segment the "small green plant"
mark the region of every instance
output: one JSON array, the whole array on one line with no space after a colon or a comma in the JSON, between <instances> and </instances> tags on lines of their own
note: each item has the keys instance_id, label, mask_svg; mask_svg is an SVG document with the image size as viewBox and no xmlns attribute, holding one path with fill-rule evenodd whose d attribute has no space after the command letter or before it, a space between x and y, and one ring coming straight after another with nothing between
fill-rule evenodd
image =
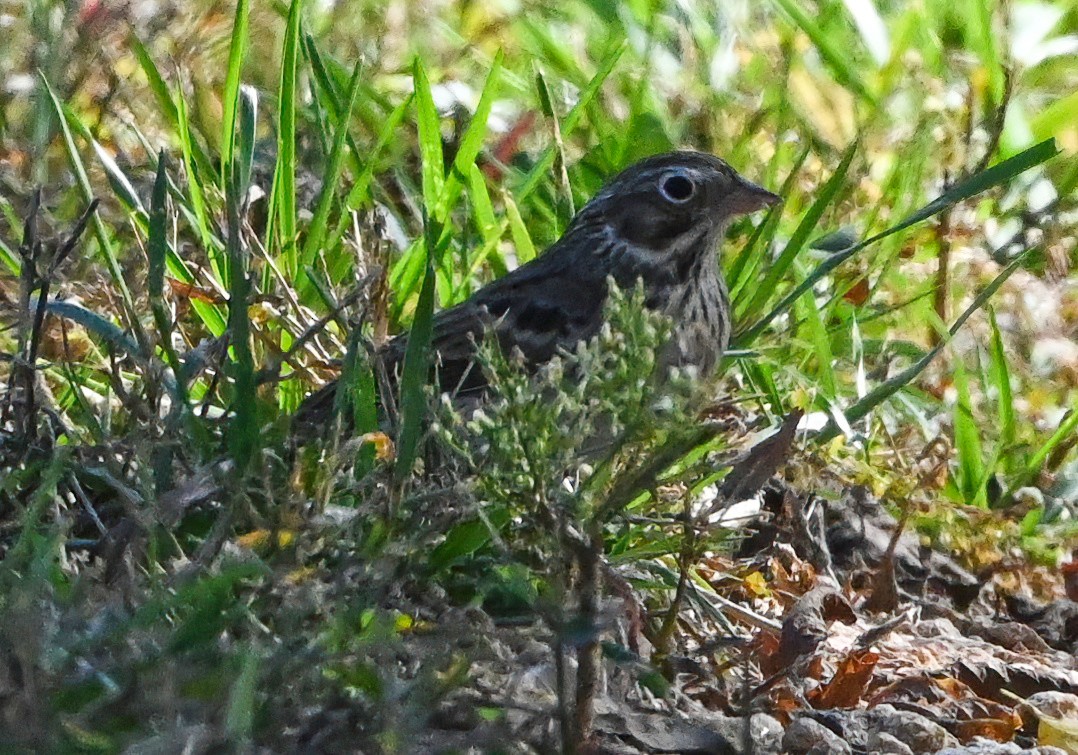
<instances>
[{"instance_id":1,"label":"small green plant","mask_svg":"<svg viewBox=\"0 0 1078 755\"><path fill-rule=\"evenodd\" d=\"M666 318L645 308L643 288L622 292L613 283L605 323L595 337L530 374L514 354L504 354L492 338L481 345L478 361L491 383L490 396L477 408L460 411L449 395L443 396L439 436L474 469L472 488L478 502L475 519L458 524L432 554L432 565L445 568L492 546L507 563L527 566L537 588L527 609L540 614L553 631L554 650L559 661L563 730L568 742L589 732L600 650L598 611L605 582L603 571L609 544L627 540L652 556L675 547L668 533L680 511L653 495L658 486L699 480L712 470L703 453L684 463L685 455L706 446L714 431L697 420L699 401L707 396L701 385L674 371L669 375L658 365L672 326ZM575 694L566 694L570 684L566 653L576 653ZM634 515L656 524L630 523ZM511 582L520 579L516 572L506 576Z\"/></svg>"}]
</instances>

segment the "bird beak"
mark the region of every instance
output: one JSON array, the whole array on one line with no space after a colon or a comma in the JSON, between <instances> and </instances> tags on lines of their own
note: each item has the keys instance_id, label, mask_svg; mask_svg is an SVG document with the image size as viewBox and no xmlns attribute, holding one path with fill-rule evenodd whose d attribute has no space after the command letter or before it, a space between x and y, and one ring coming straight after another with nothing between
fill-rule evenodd
<instances>
[{"instance_id":1,"label":"bird beak","mask_svg":"<svg viewBox=\"0 0 1078 755\"><path fill-rule=\"evenodd\" d=\"M781 197L745 179L739 177L739 182L727 195L724 202L725 208L730 216L749 214L781 202Z\"/></svg>"}]
</instances>

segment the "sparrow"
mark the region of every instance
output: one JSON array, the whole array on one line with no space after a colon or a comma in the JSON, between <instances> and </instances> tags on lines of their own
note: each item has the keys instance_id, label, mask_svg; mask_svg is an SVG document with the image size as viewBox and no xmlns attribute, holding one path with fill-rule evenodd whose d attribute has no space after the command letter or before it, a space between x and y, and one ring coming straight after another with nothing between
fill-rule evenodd
<instances>
[{"instance_id":1,"label":"sparrow","mask_svg":"<svg viewBox=\"0 0 1078 755\"><path fill-rule=\"evenodd\" d=\"M675 151L647 158L617 173L575 216L560 239L541 255L476 291L470 298L435 315L431 345L435 375L441 390L460 396L479 395L487 388L486 377L475 363L477 345L489 331L506 354L518 351L526 365L534 368L592 338L601 327L611 280L622 290L643 284L645 306L666 315L672 323L671 337L659 357L660 366L689 368L699 375L711 374L729 342L732 328L729 295L715 254L731 219L766 208L780 201L777 195L743 178L721 158L695 151ZM329 425L336 393L336 381L311 394L296 412L292 426L316 431ZM404 333L385 344L380 354L390 376L397 373L403 361L408 335Z\"/></svg>"}]
</instances>

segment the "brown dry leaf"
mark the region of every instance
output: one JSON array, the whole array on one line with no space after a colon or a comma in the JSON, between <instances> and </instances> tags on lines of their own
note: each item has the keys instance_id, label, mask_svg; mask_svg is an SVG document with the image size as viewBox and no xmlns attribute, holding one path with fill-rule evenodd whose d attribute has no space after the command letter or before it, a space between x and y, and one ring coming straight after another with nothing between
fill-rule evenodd
<instances>
[{"instance_id":1,"label":"brown dry leaf","mask_svg":"<svg viewBox=\"0 0 1078 755\"><path fill-rule=\"evenodd\" d=\"M1070 600L1078 602L1078 549L1072 555L1072 560L1061 567L1061 570L1064 581L1066 595Z\"/></svg>"},{"instance_id":2,"label":"brown dry leaf","mask_svg":"<svg viewBox=\"0 0 1078 755\"><path fill-rule=\"evenodd\" d=\"M872 678L873 671L879 659L879 654L869 650L856 650L841 661L832 679L821 687L809 693L808 698L816 709L850 708L855 707L861 700Z\"/></svg>"},{"instance_id":3,"label":"brown dry leaf","mask_svg":"<svg viewBox=\"0 0 1078 755\"><path fill-rule=\"evenodd\" d=\"M762 631L757 634L753 641L750 656L759 663L762 673L766 676L771 676L784 668L779 657L780 640L778 636L768 631Z\"/></svg>"},{"instance_id":4,"label":"brown dry leaf","mask_svg":"<svg viewBox=\"0 0 1078 755\"><path fill-rule=\"evenodd\" d=\"M186 283L173 278L167 277L166 279L174 295L184 298L201 301L212 304L224 304L226 300L224 297L208 289L196 286L192 284Z\"/></svg>"},{"instance_id":5,"label":"brown dry leaf","mask_svg":"<svg viewBox=\"0 0 1078 755\"><path fill-rule=\"evenodd\" d=\"M870 292L870 287L867 278L862 277L849 288L843 295L843 299L857 306L861 306L868 300Z\"/></svg>"},{"instance_id":6,"label":"brown dry leaf","mask_svg":"<svg viewBox=\"0 0 1078 755\"><path fill-rule=\"evenodd\" d=\"M1018 725L1010 718L1003 719L997 718L984 718L956 722L953 727L948 727L961 742L967 743L977 737L981 737L1000 742L1009 742L1013 740Z\"/></svg>"},{"instance_id":7,"label":"brown dry leaf","mask_svg":"<svg viewBox=\"0 0 1078 755\"><path fill-rule=\"evenodd\" d=\"M783 560L774 557L769 560L768 569L772 576L770 584L773 591L779 593L787 593L798 596L803 595L816 586L818 582L818 573L813 565L790 554L789 561L789 569Z\"/></svg>"}]
</instances>

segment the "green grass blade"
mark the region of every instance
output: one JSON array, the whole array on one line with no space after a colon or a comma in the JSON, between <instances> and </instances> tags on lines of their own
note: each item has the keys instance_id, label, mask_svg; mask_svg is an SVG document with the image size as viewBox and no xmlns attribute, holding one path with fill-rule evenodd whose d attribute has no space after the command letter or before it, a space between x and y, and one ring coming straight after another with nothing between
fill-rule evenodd
<instances>
[{"instance_id":1,"label":"green grass blade","mask_svg":"<svg viewBox=\"0 0 1078 755\"><path fill-rule=\"evenodd\" d=\"M129 45L146 77L151 91L167 122L179 133L180 113L176 102L172 96L171 90L147 50L138 38L133 35L128 38ZM199 143L191 143L193 160L206 175L212 175L212 163Z\"/></svg>"},{"instance_id":2,"label":"green grass blade","mask_svg":"<svg viewBox=\"0 0 1078 755\"><path fill-rule=\"evenodd\" d=\"M357 60L351 78L344 108L338 121L320 195L308 230L300 261L304 267L310 266L323 246L326 237L329 216L342 170L346 139L359 86L362 63ZM301 294L304 287L300 287Z\"/></svg>"},{"instance_id":3,"label":"green grass blade","mask_svg":"<svg viewBox=\"0 0 1078 755\"><path fill-rule=\"evenodd\" d=\"M732 301L736 302L742 298L743 287L748 284L755 272L763 262L769 251L769 244L777 229L782 213L782 205L777 205L768 211L763 221L757 227L749 240L730 266L726 273L730 288ZM804 163L812 151L810 146L806 146L799 154L789 171L778 195L789 198Z\"/></svg>"},{"instance_id":4,"label":"green grass blade","mask_svg":"<svg viewBox=\"0 0 1078 755\"><path fill-rule=\"evenodd\" d=\"M238 191L239 196L244 197L249 187L254 161L254 155L257 138L258 93L254 87L244 86L240 88L238 143L233 151L234 165L234 178Z\"/></svg>"},{"instance_id":5,"label":"green grass blade","mask_svg":"<svg viewBox=\"0 0 1078 755\"><path fill-rule=\"evenodd\" d=\"M166 207L167 178L165 154L163 150L158 157L158 163L151 201L147 243L148 267L147 291L150 302L156 313L158 306L164 312L164 299L163 294L168 245ZM159 330L163 340L168 334L167 319L166 327Z\"/></svg>"},{"instance_id":6,"label":"green grass blade","mask_svg":"<svg viewBox=\"0 0 1078 755\"><path fill-rule=\"evenodd\" d=\"M289 280L296 281L300 272L297 248L296 141L297 69L299 46L299 32L302 0L292 0L286 22L278 97L278 130L277 157L269 206L270 212L267 221L265 247L269 250L276 248L273 243L273 235L279 228L280 242L280 267Z\"/></svg>"},{"instance_id":7,"label":"green grass blade","mask_svg":"<svg viewBox=\"0 0 1078 755\"><path fill-rule=\"evenodd\" d=\"M118 197L128 210L146 216L146 211L133 185L112 157L96 139L90 138L89 141L105 171L111 186Z\"/></svg>"},{"instance_id":8,"label":"green grass blade","mask_svg":"<svg viewBox=\"0 0 1078 755\"><path fill-rule=\"evenodd\" d=\"M342 370L340 381L343 390L339 390L336 397L335 416L341 416L344 411L350 412L354 434L359 435L378 430L377 386L372 368L364 349L360 332L356 331L351 335ZM364 443L359 449L353 470L354 479L360 479L373 469L376 455L374 444Z\"/></svg>"},{"instance_id":9,"label":"green grass blade","mask_svg":"<svg viewBox=\"0 0 1078 755\"><path fill-rule=\"evenodd\" d=\"M201 183L206 177L217 173L200 173L196 164L194 143L186 104L181 92L177 91L176 96L178 133L186 172L188 193L200 240L210 260L212 270L217 279L226 288L228 284L228 273L227 262L222 257L222 251L215 241L211 228L211 223Z\"/></svg>"},{"instance_id":10,"label":"green grass blade","mask_svg":"<svg viewBox=\"0 0 1078 755\"><path fill-rule=\"evenodd\" d=\"M833 365L834 361L829 334L817 306L814 292L808 290L798 302L798 308L802 322L807 329L814 347L816 362L817 385L823 392L829 404L834 402L838 393L838 387Z\"/></svg>"},{"instance_id":11,"label":"green grass blade","mask_svg":"<svg viewBox=\"0 0 1078 755\"><path fill-rule=\"evenodd\" d=\"M258 687L261 664L261 654L253 643L241 653L242 662L239 675L235 678L230 689L224 723L224 729L228 733L230 741L239 747L251 741L262 692Z\"/></svg>"},{"instance_id":12,"label":"green grass blade","mask_svg":"<svg viewBox=\"0 0 1078 755\"><path fill-rule=\"evenodd\" d=\"M430 368L429 348L432 337L436 282L434 265L435 247L442 230L429 216L425 218L424 234L427 263L413 321L406 348L401 379L401 416L398 440L398 455L394 471L395 478L400 483L410 475L417 456L426 407L425 388L429 380Z\"/></svg>"},{"instance_id":13,"label":"green grass blade","mask_svg":"<svg viewBox=\"0 0 1078 755\"><path fill-rule=\"evenodd\" d=\"M1013 446L1016 435L1016 418L1011 383L1011 378L1001 334L993 308L988 309L991 332L989 349L990 365L990 378L995 388L997 399L997 418L1001 458L1006 458L1006 451Z\"/></svg>"},{"instance_id":14,"label":"green grass blade","mask_svg":"<svg viewBox=\"0 0 1078 755\"><path fill-rule=\"evenodd\" d=\"M966 36L970 46L980 58L988 77L991 102L998 103L1002 100L1005 85L1004 76L1004 64L1001 58L993 16L993 9L1000 4L983 0L965 0L959 6L965 28Z\"/></svg>"},{"instance_id":15,"label":"green grass blade","mask_svg":"<svg viewBox=\"0 0 1078 755\"><path fill-rule=\"evenodd\" d=\"M314 83L312 106L324 109L328 115L327 122L337 123L342 116L344 94L351 78L350 74L342 81L335 75L336 65L332 71L319 50L314 38L309 34L303 34L303 52L309 64L309 70ZM345 154L355 174L361 174L364 169L364 160L360 157L366 153L361 150L349 132L346 136L347 150ZM328 145L329 140L324 138L325 154L329 151ZM360 84L360 89L365 88Z\"/></svg>"},{"instance_id":16,"label":"green grass blade","mask_svg":"<svg viewBox=\"0 0 1078 755\"><path fill-rule=\"evenodd\" d=\"M384 122L373 147L367 151L366 165L349 190L336 226L325 247L333 251L338 248L351 220L351 213L372 199L370 191L377 159L385 150L396 133L414 98L410 95L397 105ZM329 265L333 282L341 281L353 263L349 255L337 255L336 260Z\"/></svg>"},{"instance_id":17,"label":"green grass blade","mask_svg":"<svg viewBox=\"0 0 1078 755\"><path fill-rule=\"evenodd\" d=\"M129 45L147 78L149 86L157 101L159 107L170 124L175 127L178 122L178 114L175 102L173 101L170 89L146 48L136 36L132 35L128 41Z\"/></svg>"},{"instance_id":18,"label":"green grass blade","mask_svg":"<svg viewBox=\"0 0 1078 755\"><path fill-rule=\"evenodd\" d=\"M1053 452L1065 442L1070 442L1071 438L1078 430L1078 410L1071 409L1064 417L1057 429L1050 437L1029 459L1023 471L1013 485L1012 489L1020 488L1033 480L1042 469Z\"/></svg>"},{"instance_id":19,"label":"green grass blade","mask_svg":"<svg viewBox=\"0 0 1078 755\"><path fill-rule=\"evenodd\" d=\"M414 93L417 115L419 149L422 162L422 191L425 209L429 213L435 213L445 183L445 172L443 148L438 113L434 102L430 83L421 61L417 56L413 64ZM440 220L440 215L434 214L435 219Z\"/></svg>"},{"instance_id":20,"label":"green grass blade","mask_svg":"<svg viewBox=\"0 0 1078 755\"><path fill-rule=\"evenodd\" d=\"M243 475L257 450L258 436L254 359L251 347L251 331L248 310L251 287L247 266L248 253L241 236L240 206L242 201L234 181L225 194L228 216L228 238L227 245L230 283L228 304L230 343L234 358L229 366L233 382L233 390L231 406L233 414L228 430L228 445L230 454L236 465L236 475Z\"/></svg>"},{"instance_id":21,"label":"green grass blade","mask_svg":"<svg viewBox=\"0 0 1078 755\"><path fill-rule=\"evenodd\" d=\"M478 105L462 137L449 174L441 193L436 210L439 222L446 222L450 211L456 203L480 152L486 135L488 122L492 107L497 94L503 62L503 54L500 50L495 57L483 88Z\"/></svg>"},{"instance_id":22,"label":"green grass blade","mask_svg":"<svg viewBox=\"0 0 1078 755\"><path fill-rule=\"evenodd\" d=\"M525 264L537 256L536 249L516 203L507 191L503 197L510 230L513 240L517 258L519 264Z\"/></svg>"},{"instance_id":23,"label":"green grass blade","mask_svg":"<svg viewBox=\"0 0 1078 755\"><path fill-rule=\"evenodd\" d=\"M148 275L147 286L148 297L158 334L158 342L172 371L171 389L176 405L173 410L188 411L187 385L181 378L183 367L172 343L173 327L164 296L164 278L168 263L169 247L167 236L167 195L168 187L167 164L163 150L158 156L158 164L152 193L147 232Z\"/></svg>"},{"instance_id":24,"label":"green grass blade","mask_svg":"<svg viewBox=\"0 0 1078 755\"><path fill-rule=\"evenodd\" d=\"M468 169L469 196L471 200L473 218L477 229L485 244L500 237L499 224L498 224L482 170L473 162Z\"/></svg>"},{"instance_id":25,"label":"green grass blade","mask_svg":"<svg viewBox=\"0 0 1078 755\"><path fill-rule=\"evenodd\" d=\"M222 187L230 184L230 173L234 166L233 162L236 139L236 123L239 106L242 69L248 48L250 0L237 0L230 42L228 64L222 101L223 102L221 152Z\"/></svg>"},{"instance_id":26,"label":"green grass blade","mask_svg":"<svg viewBox=\"0 0 1078 755\"><path fill-rule=\"evenodd\" d=\"M983 482L985 471L982 445L971 401L968 376L961 360L956 358L952 361L954 382L957 394L957 398L953 411L954 438L958 469L956 477L959 490L963 497L963 503L984 508L987 504Z\"/></svg>"},{"instance_id":27,"label":"green grass blade","mask_svg":"<svg viewBox=\"0 0 1078 755\"><path fill-rule=\"evenodd\" d=\"M19 277L21 269L21 264L15 252L0 239L0 261L14 277Z\"/></svg>"}]
</instances>

